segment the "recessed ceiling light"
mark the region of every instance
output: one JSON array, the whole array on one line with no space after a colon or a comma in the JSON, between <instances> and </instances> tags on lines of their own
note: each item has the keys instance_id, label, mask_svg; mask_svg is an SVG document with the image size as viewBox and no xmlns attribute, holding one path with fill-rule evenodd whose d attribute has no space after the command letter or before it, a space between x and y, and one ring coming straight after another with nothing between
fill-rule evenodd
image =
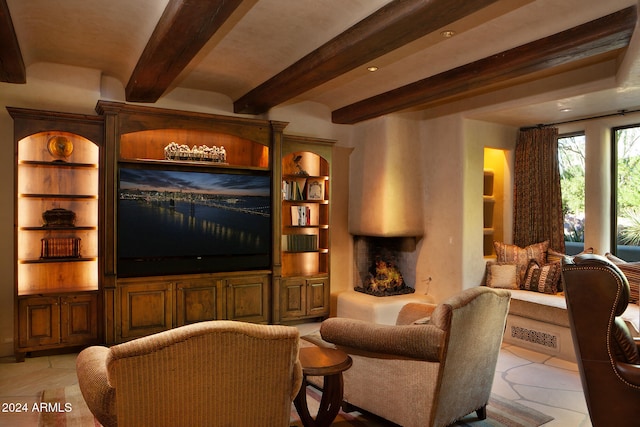
<instances>
[{"instance_id":1,"label":"recessed ceiling light","mask_svg":"<svg viewBox=\"0 0 640 427\"><path fill-rule=\"evenodd\" d=\"M444 38L449 38L453 37L456 33L455 31L451 30L445 30L440 33L440 35Z\"/></svg>"},{"instance_id":2,"label":"recessed ceiling light","mask_svg":"<svg viewBox=\"0 0 640 427\"><path fill-rule=\"evenodd\" d=\"M369 72L374 72L378 70L378 67L376 66L371 66L367 67L367 69Z\"/></svg>"},{"instance_id":3,"label":"recessed ceiling light","mask_svg":"<svg viewBox=\"0 0 640 427\"><path fill-rule=\"evenodd\" d=\"M566 108L561 108L559 111L563 113L570 112L571 110L571 108L570 108L564 107Z\"/></svg>"}]
</instances>

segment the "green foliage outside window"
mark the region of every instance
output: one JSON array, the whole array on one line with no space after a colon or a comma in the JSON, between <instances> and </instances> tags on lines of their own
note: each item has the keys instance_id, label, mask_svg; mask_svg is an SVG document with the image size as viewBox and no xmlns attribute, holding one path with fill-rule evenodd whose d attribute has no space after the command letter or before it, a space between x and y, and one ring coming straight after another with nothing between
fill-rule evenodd
<instances>
[{"instance_id":1,"label":"green foliage outside window","mask_svg":"<svg viewBox=\"0 0 640 427\"><path fill-rule=\"evenodd\" d=\"M584 242L585 182L585 137L582 133L578 135L565 136L558 139L558 147L562 200L562 206L564 217L564 225L565 241L576 242Z\"/></svg>"},{"instance_id":2,"label":"green foliage outside window","mask_svg":"<svg viewBox=\"0 0 640 427\"><path fill-rule=\"evenodd\" d=\"M615 134L617 153L617 201L618 243L631 246L640 246L640 139L640 127L616 129Z\"/></svg>"}]
</instances>

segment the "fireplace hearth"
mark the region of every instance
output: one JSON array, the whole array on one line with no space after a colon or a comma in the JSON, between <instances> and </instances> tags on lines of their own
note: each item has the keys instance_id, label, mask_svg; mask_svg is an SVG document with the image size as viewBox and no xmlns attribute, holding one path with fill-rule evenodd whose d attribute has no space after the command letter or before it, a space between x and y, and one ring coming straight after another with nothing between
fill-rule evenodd
<instances>
[{"instance_id":1,"label":"fireplace hearth","mask_svg":"<svg viewBox=\"0 0 640 427\"><path fill-rule=\"evenodd\" d=\"M384 237L354 236L355 271L355 276L354 290L360 292L376 296L388 296L414 293L416 258L415 238L405 237Z\"/></svg>"}]
</instances>

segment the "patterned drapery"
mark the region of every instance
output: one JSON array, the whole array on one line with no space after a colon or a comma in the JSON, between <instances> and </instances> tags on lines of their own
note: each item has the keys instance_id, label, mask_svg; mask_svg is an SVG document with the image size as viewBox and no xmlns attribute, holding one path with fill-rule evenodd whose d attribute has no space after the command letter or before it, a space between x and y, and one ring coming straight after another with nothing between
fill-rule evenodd
<instances>
[{"instance_id":1,"label":"patterned drapery","mask_svg":"<svg viewBox=\"0 0 640 427\"><path fill-rule=\"evenodd\" d=\"M564 229L558 155L558 129L550 127L523 130L519 133L515 151L514 206L514 244L524 248L531 244L549 240L549 247L559 252L564 252Z\"/></svg>"}]
</instances>

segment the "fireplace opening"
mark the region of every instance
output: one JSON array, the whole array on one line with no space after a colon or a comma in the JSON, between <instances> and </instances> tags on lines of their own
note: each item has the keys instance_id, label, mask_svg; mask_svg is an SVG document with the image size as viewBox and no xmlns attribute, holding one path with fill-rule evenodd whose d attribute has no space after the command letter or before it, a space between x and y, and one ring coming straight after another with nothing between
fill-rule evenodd
<instances>
[{"instance_id":1,"label":"fireplace opening","mask_svg":"<svg viewBox=\"0 0 640 427\"><path fill-rule=\"evenodd\" d=\"M384 237L354 236L354 243L355 267L354 290L360 292L376 296L386 296L406 294L415 292L415 273L417 256L415 239L411 237Z\"/></svg>"}]
</instances>

